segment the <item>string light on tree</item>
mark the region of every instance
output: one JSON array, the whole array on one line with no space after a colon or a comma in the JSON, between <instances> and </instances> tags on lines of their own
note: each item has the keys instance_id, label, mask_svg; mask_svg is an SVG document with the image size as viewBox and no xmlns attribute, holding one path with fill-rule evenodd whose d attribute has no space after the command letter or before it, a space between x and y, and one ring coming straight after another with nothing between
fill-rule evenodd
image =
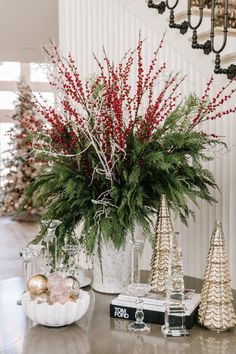
<instances>
[{"instance_id":1,"label":"string light on tree","mask_svg":"<svg viewBox=\"0 0 236 354\"><path fill-rule=\"evenodd\" d=\"M35 221L39 215L39 210L32 207L32 202L30 199L25 203L22 211L18 213L15 213L23 200L23 194L27 185L32 182L37 173L40 164L35 162L29 157L31 152L31 144L26 142L29 135L29 131L27 127L26 121L30 120L33 128L33 123L35 115L35 112L29 87L22 81L18 84L19 97L15 107L15 113L12 117L15 123L13 127L7 133L10 139L9 147L8 150L3 153L3 168L1 172L2 178L4 182L1 193L0 210L3 215L14 215L15 219L19 221Z\"/></svg>"}]
</instances>

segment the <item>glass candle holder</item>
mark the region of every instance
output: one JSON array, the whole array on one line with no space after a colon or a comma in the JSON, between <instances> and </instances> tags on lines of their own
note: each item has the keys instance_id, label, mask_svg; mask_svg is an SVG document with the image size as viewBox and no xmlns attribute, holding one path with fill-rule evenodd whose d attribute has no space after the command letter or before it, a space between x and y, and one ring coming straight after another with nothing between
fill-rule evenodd
<instances>
[{"instance_id":1,"label":"glass candle holder","mask_svg":"<svg viewBox=\"0 0 236 354\"><path fill-rule=\"evenodd\" d=\"M136 321L130 324L127 328L131 331L140 332L146 332L150 331L150 326L145 323L144 324L143 297L151 290L151 286L148 284L140 283L140 264L141 256L143 248L144 241L140 239L135 240L131 241L131 283L128 287L128 293L136 297L136 306L135 317Z\"/></svg>"},{"instance_id":2,"label":"glass candle holder","mask_svg":"<svg viewBox=\"0 0 236 354\"><path fill-rule=\"evenodd\" d=\"M162 331L164 335L169 337L171 336L175 337L188 335L188 332L186 330L186 314L185 305L184 282L183 266L182 257L182 245L180 233L176 232L171 235L170 242L170 250L169 257L168 274L166 292L165 324L162 327Z\"/></svg>"},{"instance_id":3,"label":"glass candle holder","mask_svg":"<svg viewBox=\"0 0 236 354\"><path fill-rule=\"evenodd\" d=\"M137 297L136 302L136 306L135 317L136 321L130 324L128 328L130 331L141 332L149 332L150 330L150 326L142 321L144 320L144 316L143 305L144 305L143 301L143 297L148 294L152 287L148 284L140 283L131 283L128 287L128 292L132 295L136 297Z\"/></svg>"},{"instance_id":4,"label":"glass candle holder","mask_svg":"<svg viewBox=\"0 0 236 354\"><path fill-rule=\"evenodd\" d=\"M32 265L32 274L34 274L38 273L38 258L41 254L43 249L43 246L40 244L31 244L27 247L32 251L33 256Z\"/></svg>"},{"instance_id":5,"label":"glass candle holder","mask_svg":"<svg viewBox=\"0 0 236 354\"><path fill-rule=\"evenodd\" d=\"M24 275L24 284L26 290L27 288L27 283L29 279L32 275L32 265L34 254L33 256L33 251L28 247L23 247L25 248L21 248L20 253L21 259L22 257Z\"/></svg>"},{"instance_id":6,"label":"glass candle holder","mask_svg":"<svg viewBox=\"0 0 236 354\"><path fill-rule=\"evenodd\" d=\"M142 251L144 243L144 241L139 239L137 240L131 241L131 284L134 283L140 283L140 263Z\"/></svg>"}]
</instances>

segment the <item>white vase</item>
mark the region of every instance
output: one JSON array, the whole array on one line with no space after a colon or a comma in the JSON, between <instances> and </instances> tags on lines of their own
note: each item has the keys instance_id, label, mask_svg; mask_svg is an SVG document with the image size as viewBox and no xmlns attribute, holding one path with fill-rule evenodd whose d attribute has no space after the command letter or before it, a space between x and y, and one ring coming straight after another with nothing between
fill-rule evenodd
<instances>
[{"instance_id":1,"label":"white vase","mask_svg":"<svg viewBox=\"0 0 236 354\"><path fill-rule=\"evenodd\" d=\"M118 250L116 249L111 241L110 241L102 245L101 256L101 262L97 252L95 252L92 262L93 262L93 279L92 288L98 292L114 294L125 292L131 280L131 249L129 241L127 241L127 244L122 247Z\"/></svg>"}]
</instances>

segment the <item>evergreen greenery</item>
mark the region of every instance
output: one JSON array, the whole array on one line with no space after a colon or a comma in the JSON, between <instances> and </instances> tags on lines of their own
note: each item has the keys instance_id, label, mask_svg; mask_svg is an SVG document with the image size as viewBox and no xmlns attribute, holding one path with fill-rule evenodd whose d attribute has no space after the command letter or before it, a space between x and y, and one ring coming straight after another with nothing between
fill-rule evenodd
<instances>
[{"instance_id":1,"label":"evergreen greenery","mask_svg":"<svg viewBox=\"0 0 236 354\"><path fill-rule=\"evenodd\" d=\"M116 66L108 59L105 52L102 64L95 58L98 65L98 75L91 80L82 81L78 70L72 57L65 58L53 44L46 52L54 66L49 80L59 94L56 108L35 102L35 106L38 112L44 119L44 123L37 122L37 129L32 129L31 140L35 159L44 162L42 171L27 189L23 205L32 197L35 207L44 207L42 218L50 223L53 219L59 219L62 223L56 229L57 245L80 243L89 256L97 245L99 254L102 242L111 240L118 249L126 242L127 232L133 234L136 222L141 226L144 234L152 240L153 221L157 213L161 193L166 195L171 208L186 223L190 215L195 216L189 205L191 200L196 206L199 199L212 203L216 201L212 196L212 189L217 188L213 175L204 165L213 158L211 149L222 143L221 138L201 132L202 123L236 112L236 107L220 111L222 105L229 100L236 90L232 90L226 95L227 86L221 89L214 98L210 98L210 90L213 79L208 82L203 95L199 100L194 94L178 105L179 99L178 89L182 81L177 75L169 74L162 85L158 85L158 79L165 69L165 64L158 66L158 52L162 45L162 41L145 72L142 60L142 51L143 41L140 40L136 49L126 53L121 63ZM45 241L45 234L48 227L43 224L39 233L34 242ZM82 224L82 232L80 236L75 236L75 229L78 224Z\"/></svg>"},{"instance_id":2,"label":"evergreen greenery","mask_svg":"<svg viewBox=\"0 0 236 354\"><path fill-rule=\"evenodd\" d=\"M63 156L54 158L45 154L42 158L50 160L50 165L45 166L41 173L27 190L25 197L25 201L33 197L35 207L45 207L43 218L49 220L58 219L63 222L58 228L58 240L63 246L65 238L74 242L74 230L79 223L83 221L83 230L79 241L90 255L92 253L96 242L100 243L102 238L106 241L111 239L117 248L121 247L126 241L127 232L134 230L135 222L140 224L146 237L152 237L152 218L156 213L159 206L159 200L162 193L166 194L171 207L181 218L186 223L189 216L194 214L188 205L190 200L197 205L198 198L203 199L211 203L215 201L211 194L212 190L216 185L213 174L207 169L203 167L204 162L212 159L208 152L216 145L222 143L220 140L209 136L200 131L195 131L189 121L189 114L196 110L197 98L192 95L186 102L171 113L162 126L158 128L147 142L142 143L136 134L131 133L127 138L126 158L118 161L115 173L115 185L110 188L110 182L103 174L93 173L92 181L83 163L86 159L88 165L95 167L98 163L96 154L88 148L82 155L74 157ZM109 202L106 206L95 202L110 189ZM36 239L37 243L44 236L45 228L43 228Z\"/></svg>"}]
</instances>

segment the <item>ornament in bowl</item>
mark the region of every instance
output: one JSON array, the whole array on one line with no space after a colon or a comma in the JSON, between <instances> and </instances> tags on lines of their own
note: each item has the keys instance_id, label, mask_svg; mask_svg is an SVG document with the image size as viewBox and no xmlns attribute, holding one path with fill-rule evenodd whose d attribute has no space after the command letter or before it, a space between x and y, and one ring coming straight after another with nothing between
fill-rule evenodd
<instances>
[{"instance_id":1,"label":"ornament in bowl","mask_svg":"<svg viewBox=\"0 0 236 354\"><path fill-rule=\"evenodd\" d=\"M34 274L28 281L27 287L28 291L22 295L22 307L27 317L36 322L43 325L55 327L67 325L79 320L86 312L89 306L90 298L88 292L81 290L78 280L72 276L69 276L65 278L56 273L52 273L47 277L42 274Z\"/></svg>"}]
</instances>

